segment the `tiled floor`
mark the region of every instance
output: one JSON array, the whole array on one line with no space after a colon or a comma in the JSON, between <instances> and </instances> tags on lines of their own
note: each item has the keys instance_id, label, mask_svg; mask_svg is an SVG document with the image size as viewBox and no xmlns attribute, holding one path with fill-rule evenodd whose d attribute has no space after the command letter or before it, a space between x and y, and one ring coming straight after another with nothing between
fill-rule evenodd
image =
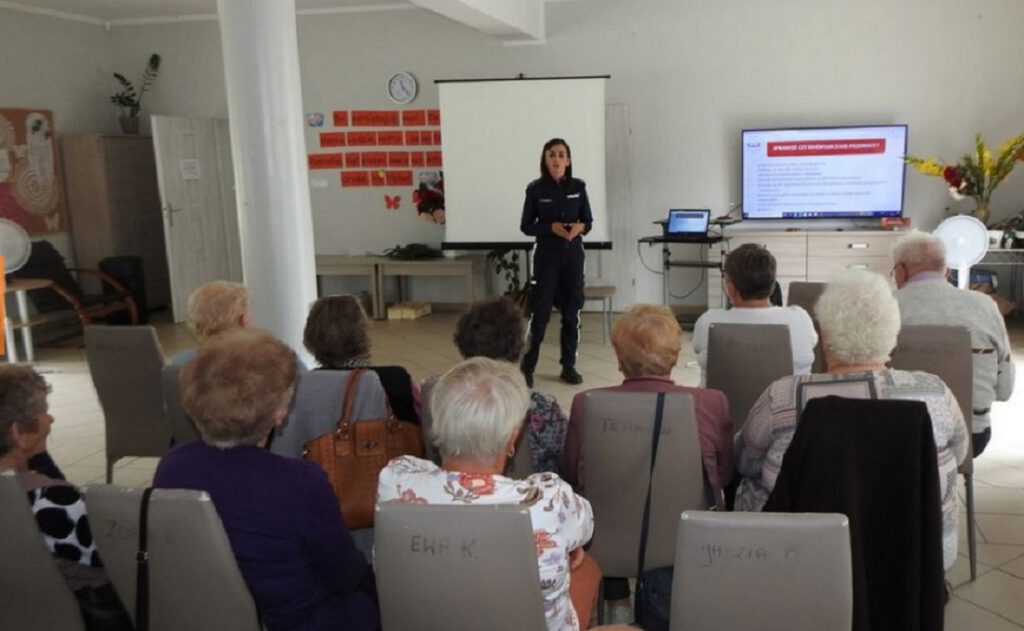
<instances>
[{"instance_id":1,"label":"tiled floor","mask_svg":"<svg viewBox=\"0 0 1024 631\"><path fill-rule=\"evenodd\" d=\"M953 631L1007 631L1024 629L1024 385L1009 403L994 406L994 437L985 455L977 461L975 474L979 561L977 582L970 583L966 547L966 528L961 529L960 559L947 576L955 587L955 596L946 611L946 629ZM52 385L51 410L56 420L50 440L50 451L71 480L78 484L103 483L105 462L102 414L80 349L40 349L35 363ZM372 333L376 363L405 365L417 380L443 371L460 358L452 341L455 314L439 313L414 321L377 322ZM603 343L600 316L586 313L578 367L585 379L584 386L572 387L558 381L557 318L553 318L536 376L536 388L554 394L565 408L575 393L586 388L620 383L620 376L611 346ZM114 479L116 484L141 486L149 483L157 460L125 458L117 464ZM168 356L194 344L182 326L158 325L159 335ZM673 376L678 382L694 385L699 379L692 353L685 349ZM1019 372L1024 361L1024 327L1011 330Z\"/></svg>"}]
</instances>

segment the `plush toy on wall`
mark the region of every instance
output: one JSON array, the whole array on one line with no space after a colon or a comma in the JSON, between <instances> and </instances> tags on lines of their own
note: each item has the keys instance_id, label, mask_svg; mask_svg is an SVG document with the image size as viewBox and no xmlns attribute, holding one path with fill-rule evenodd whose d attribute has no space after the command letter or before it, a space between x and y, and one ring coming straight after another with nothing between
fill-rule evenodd
<instances>
[{"instance_id":1,"label":"plush toy on wall","mask_svg":"<svg viewBox=\"0 0 1024 631\"><path fill-rule=\"evenodd\" d=\"M419 218L427 222L438 224L445 224L445 205L442 172L422 172L418 189L413 192L412 200L416 205Z\"/></svg>"}]
</instances>

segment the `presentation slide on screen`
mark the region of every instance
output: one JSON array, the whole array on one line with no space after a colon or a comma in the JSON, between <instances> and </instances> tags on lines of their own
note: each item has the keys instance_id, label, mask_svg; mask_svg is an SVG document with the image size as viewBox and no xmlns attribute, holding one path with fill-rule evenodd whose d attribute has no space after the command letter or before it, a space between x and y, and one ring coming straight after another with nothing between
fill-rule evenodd
<instances>
[{"instance_id":1,"label":"presentation slide on screen","mask_svg":"<svg viewBox=\"0 0 1024 631\"><path fill-rule=\"evenodd\" d=\"M906 126L882 126L878 127L743 131L743 214L749 218L805 218L834 216L855 217L898 216L902 209L904 170L902 158L906 151Z\"/></svg>"}]
</instances>

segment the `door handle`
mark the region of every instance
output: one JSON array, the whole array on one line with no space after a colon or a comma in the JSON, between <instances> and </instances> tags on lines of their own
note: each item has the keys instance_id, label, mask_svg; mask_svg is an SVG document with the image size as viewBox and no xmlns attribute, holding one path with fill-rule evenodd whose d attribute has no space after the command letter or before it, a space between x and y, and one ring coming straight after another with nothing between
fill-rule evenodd
<instances>
[{"instance_id":1,"label":"door handle","mask_svg":"<svg viewBox=\"0 0 1024 631\"><path fill-rule=\"evenodd\" d=\"M184 209L179 208L175 208L168 204L164 204L161 208L167 219L169 227L173 227L173 219L174 213L179 212Z\"/></svg>"}]
</instances>

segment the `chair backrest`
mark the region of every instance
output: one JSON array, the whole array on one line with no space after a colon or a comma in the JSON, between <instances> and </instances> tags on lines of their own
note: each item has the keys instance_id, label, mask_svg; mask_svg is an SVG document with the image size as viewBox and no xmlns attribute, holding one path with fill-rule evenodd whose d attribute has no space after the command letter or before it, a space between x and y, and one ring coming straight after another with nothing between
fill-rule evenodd
<instances>
[{"instance_id":1,"label":"chair backrest","mask_svg":"<svg viewBox=\"0 0 1024 631\"><path fill-rule=\"evenodd\" d=\"M420 384L420 389L421 411L420 415L421 423L422 439L424 447L424 457L440 465L440 455L437 450L432 441L431 431L433 423L432 414L430 408L430 402L432 391L437 379L436 377L424 379Z\"/></svg>"},{"instance_id":2,"label":"chair backrest","mask_svg":"<svg viewBox=\"0 0 1024 631\"><path fill-rule=\"evenodd\" d=\"M375 520L375 565L383 628L392 631L448 631L455 629L521 630L546 628L535 545L529 510L521 505L448 506L389 503L378 505Z\"/></svg>"},{"instance_id":3,"label":"chair backrest","mask_svg":"<svg viewBox=\"0 0 1024 631\"><path fill-rule=\"evenodd\" d=\"M853 604L849 524L846 516L839 514L732 513L685 511L679 521L671 611L671 630L756 629L763 631L789 631L795 629L851 629Z\"/></svg>"},{"instance_id":4,"label":"chair backrest","mask_svg":"<svg viewBox=\"0 0 1024 631\"><path fill-rule=\"evenodd\" d=\"M197 429L184 410L182 403L182 394L180 382L180 374L182 366L170 364L163 367L162 372L163 399L165 414L169 422L174 445L180 445L200 439Z\"/></svg>"},{"instance_id":5,"label":"chair backrest","mask_svg":"<svg viewBox=\"0 0 1024 631\"><path fill-rule=\"evenodd\" d=\"M819 339L819 343L814 346L814 362L812 366L812 373L818 373L825 372L826 366L824 357L823 346L820 342L821 333L820 327L814 312L814 306L827 284L823 282L801 281L794 281L789 284L786 305L791 306L801 306L810 316Z\"/></svg>"},{"instance_id":6,"label":"chair backrest","mask_svg":"<svg viewBox=\"0 0 1024 631\"><path fill-rule=\"evenodd\" d=\"M902 325L890 363L892 368L903 370L918 370L936 375L947 385L955 396L963 414L969 437L972 429L973 409L973 357L970 331L966 327L943 325ZM959 472L969 474L973 472L973 451L969 449L967 456L960 466Z\"/></svg>"},{"instance_id":7,"label":"chair backrest","mask_svg":"<svg viewBox=\"0 0 1024 631\"><path fill-rule=\"evenodd\" d=\"M83 293L79 284L68 268L62 255L47 239L33 242L29 258L24 266L10 274L17 278L40 278L47 279L80 299ZM69 310L68 302L53 290L48 288L28 291L28 295L39 314Z\"/></svg>"},{"instance_id":8,"label":"chair backrest","mask_svg":"<svg viewBox=\"0 0 1024 631\"><path fill-rule=\"evenodd\" d=\"M350 372L346 370L321 370L306 371L300 374L292 407L285 421L275 434L271 447L272 452L286 457L301 458L306 443L329 432L336 427L342 413L345 393ZM385 418L387 413L385 392L376 373L372 369L362 372L352 410L353 421Z\"/></svg>"},{"instance_id":9,"label":"chair backrest","mask_svg":"<svg viewBox=\"0 0 1024 631\"><path fill-rule=\"evenodd\" d=\"M762 509L766 512L807 512L840 513L849 516L854 598L853 620L855 629L884 628L901 619L907 628L943 629L943 538L938 459L931 420L925 402L913 400L865 400L828 396L808 401L788 447L772 493Z\"/></svg>"},{"instance_id":10,"label":"chair backrest","mask_svg":"<svg viewBox=\"0 0 1024 631\"><path fill-rule=\"evenodd\" d=\"M157 490L151 495L148 523L150 630L155 631L189 629L195 631L260 630L255 606L241 574L216 509L206 492L187 490ZM104 485L84 488L84 494L97 547L117 592L135 621L139 513L143 489Z\"/></svg>"},{"instance_id":11,"label":"chair backrest","mask_svg":"<svg viewBox=\"0 0 1024 631\"><path fill-rule=\"evenodd\" d=\"M75 598L58 570L38 528L30 507L25 490L13 470L0 470L0 534L0 553L4 566L0 574L0 590L4 603L0 608L0 629L56 629L72 631L84 631L85 627Z\"/></svg>"},{"instance_id":12,"label":"chair backrest","mask_svg":"<svg viewBox=\"0 0 1024 631\"><path fill-rule=\"evenodd\" d=\"M589 552L598 562L606 576L627 577L636 576L644 505L650 478L651 449L656 410L657 393L611 392L597 390L584 393L583 424L583 479L586 498L590 500L595 516L595 532ZM645 569L672 565L678 516L683 510L707 508L703 487L703 469L692 396L684 393L668 393L665 398L665 407L651 494L651 507Z\"/></svg>"},{"instance_id":13,"label":"chair backrest","mask_svg":"<svg viewBox=\"0 0 1024 631\"><path fill-rule=\"evenodd\" d=\"M799 306L805 310L813 319L814 316L814 306L822 293L826 287L826 283L822 282L800 281L793 281L788 286L786 302L786 306Z\"/></svg>"},{"instance_id":14,"label":"chair backrest","mask_svg":"<svg viewBox=\"0 0 1024 631\"><path fill-rule=\"evenodd\" d=\"M706 387L722 391L727 396L734 428L737 432L742 429L751 408L757 399L770 384L779 378L793 374L793 363L789 329L785 324L752 324L712 323L709 328L708 351L706 374Z\"/></svg>"},{"instance_id":15,"label":"chair backrest","mask_svg":"<svg viewBox=\"0 0 1024 631\"><path fill-rule=\"evenodd\" d=\"M107 456L114 459L124 456L161 456L170 445L171 431L164 409L162 374L165 358L153 326L86 326L85 331L86 356L92 378L105 418Z\"/></svg>"}]
</instances>

